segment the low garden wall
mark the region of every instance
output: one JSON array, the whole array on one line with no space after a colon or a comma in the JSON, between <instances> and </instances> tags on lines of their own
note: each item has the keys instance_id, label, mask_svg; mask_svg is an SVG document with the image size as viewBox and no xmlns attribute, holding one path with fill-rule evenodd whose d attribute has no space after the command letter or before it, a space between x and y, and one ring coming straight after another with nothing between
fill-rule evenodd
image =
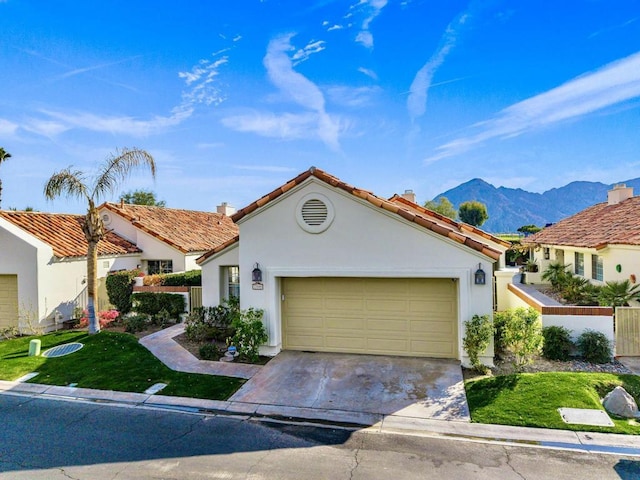
<instances>
[{"instance_id":1,"label":"low garden wall","mask_svg":"<svg viewBox=\"0 0 640 480\"><path fill-rule=\"evenodd\" d=\"M612 307L586 306L575 306L563 305L541 293L532 286L511 283L507 285L506 305L504 309L522 307L532 307L540 312L543 326L561 326L570 330L573 341L586 330L594 330L602 332L614 344L614 332L613 311Z\"/></svg>"}]
</instances>

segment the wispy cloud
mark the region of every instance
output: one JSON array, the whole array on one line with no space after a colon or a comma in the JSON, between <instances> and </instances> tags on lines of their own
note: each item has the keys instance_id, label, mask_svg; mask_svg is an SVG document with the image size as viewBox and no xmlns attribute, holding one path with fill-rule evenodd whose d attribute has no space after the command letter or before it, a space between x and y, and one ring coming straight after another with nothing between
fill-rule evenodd
<instances>
[{"instance_id":1,"label":"wispy cloud","mask_svg":"<svg viewBox=\"0 0 640 480\"><path fill-rule=\"evenodd\" d=\"M340 30L346 28L342 25L338 24L335 24L327 28L327 32L335 31L336 30Z\"/></svg>"},{"instance_id":2,"label":"wispy cloud","mask_svg":"<svg viewBox=\"0 0 640 480\"><path fill-rule=\"evenodd\" d=\"M358 87L332 86L327 89L328 96L332 103L347 107L356 108L373 104L373 97L380 93L382 89L376 86L372 87Z\"/></svg>"},{"instance_id":3,"label":"wispy cloud","mask_svg":"<svg viewBox=\"0 0 640 480\"><path fill-rule=\"evenodd\" d=\"M378 76L377 75L373 70L362 67L359 67L357 71L369 77L374 80L378 80Z\"/></svg>"},{"instance_id":4,"label":"wispy cloud","mask_svg":"<svg viewBox=\"0 0 640 480\"><path fill-rule=\"evenodd\" d=\"M316 53L322 52L325 48L325 41L318 41L312 40L303 48L297 50L291 58L294 66L295 66L305 61L312 55Z\"/></svg>"},{"instance_id":5,"label":"wispy cloud","mask_svg":"<svg viewBox=\"0 0 640 480\"><path fill-rule=\"evenodd\" d=\"M593 72L582 75L548 91L512 105L501 111L493 118L474 125L478 133L456 139L437 148L438 153L426 159L425 163L431 163L441 159L454 156L465 152L478 145L495 138L501 139L514 137L567 120L575 119L617 104L640 97L640 51L625 58L606 65Z\"/></svg>"},{"instance_id":6,"label":"wispy cloud","mask_svg":"<svg viewBox=\"0 0 640 480\"><path fill-rule=\"evenodd\" d=\"M215 81L219 74L220 67L228 63L228 56L222 56L216 60L202 59L189 71L177 73L179 77L185 79L185 83L188 88L182 92L182 103L181 108L186 110L198 104L211 105L218 105L224 101L225 97ZM229 49L226 49L212 54L214 58Z\"/></svg>"},{"instance_id":7,"label":"wispy cloud","mask_svg":"<svg viewBox=\"0 0 640 480\"><path fill-rule=\"evenodd\" d=\"M361 25L361 29L356 36L356 42L360 43L367 48L373 48L374 44L374 38L370 30L371 23L381 12L383 8L387 5L387 0L359 0L359 2L351 6L352 10L362 9L365 13L366 16Z\"/></svg>"},{"instance_id":8,"label":"wispy cloud","mask_svg":"<svg viewBox=\"0 0 640 480\"><path fill-rule=\"evenodd\" d=\"M296 51L291 42L292 34L286 34L277 37L270 41L263 62L270 80L285 96L307 111L300 113L292 113L278 114L253 111L247 114L233 115L225 118L221 121L225 126L239 131L252 132L265 136L285 139L318 138L332 149L339 150L339 137L340 127L339 123L330 117L325 108L325 98L319 87L305 76L295 71L289 52Z\"/></svg>"},{"instance_id":9,"label":"wispy cloud","mask_svg":"<svg viewBox=\"0 0 640 480\"><path fill-rule=\"evenodd\" d=\"M589 35L588 38L593 38L599 35L622 28L624 28L634 23L640 19L640 17L634 17L620 24L607 28L596 31Z\"/></svg>"},{"instance_id":10,"label":"wispy cloud","mask_svg":"<svg viewBox=\"0 0 640 480\"><path fill-rule=\"evenodd\" d=\"M12 122L8 120L0 118L0 135L5 136L7 136L14 135L17 131L19 127L18 124Z\"/></svg>"},{"instance_id":11,"label":"wispy cloud","mask_svg":"<svg viewBox=\"0 0 640 480\"><path fill-rule=\"evenodd\" d=\"M407 109L412 121L425 114L428 92L435 74L453 48L455 47L462 29L468 21L470 16L469 9L457 16L447 27L440 40L440 43L436 51L417 73L414 78L410 87L410 92L407 101Z\"/></svg>"},{"instance_id":12,"label":"wispy cloud","mask_svg":"<svg viewBox=\"0 0 640 480\"><path fill-rule=\"evenodd\" d=\"M29 119L23 126L24 130L50 138L52 138L72 128L66 122L62 123L58 121L37 119Z\"/></svg>"},{"instance_id":13,"label":"wispy cloud","mask_svg":"<svg viewBox=\"0 0 640 480\"><path fill-rule=\"evenodd\" d=\"M138 55L116 61L103 63L81 68L75 68L62 74L54 78L56 79L64 79L72 77L78 75L106 68L127 62L141 57ZM62 65L58 61L57 64Z\"/></svg>"}]
</instances>

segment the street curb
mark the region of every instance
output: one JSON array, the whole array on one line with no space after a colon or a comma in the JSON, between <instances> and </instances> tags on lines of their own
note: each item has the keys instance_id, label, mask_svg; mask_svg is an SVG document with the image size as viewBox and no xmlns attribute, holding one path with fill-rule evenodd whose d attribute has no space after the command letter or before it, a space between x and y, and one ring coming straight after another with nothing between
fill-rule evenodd
<instances>
[{"instance_id":1,"label":"street curb","mask_svg":"<svg viewBox=\"0 0 640 480\"><path fill-rule=\"evenodd\" d=\"M85 401L106 404L165 409L201 414L228 416L250 419L291 423L300 423L319 426L364 430L371 433L381 433L441 437L562 449L575 449L592 452L621 454L640 457L640 437L632 435L588 432L471 423L460 421L437 420L396 415L387 415L339 410L332 410L213 400L145 394L5 381L0 381L0 394L10 394L23 396Z\"/></svg>"}]
</instances>

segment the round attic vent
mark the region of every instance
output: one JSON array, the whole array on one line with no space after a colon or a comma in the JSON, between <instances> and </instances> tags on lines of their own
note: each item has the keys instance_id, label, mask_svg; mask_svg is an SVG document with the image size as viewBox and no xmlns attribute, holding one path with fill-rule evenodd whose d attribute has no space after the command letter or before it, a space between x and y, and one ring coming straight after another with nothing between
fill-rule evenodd
<instances>
[{"instance_id":1,"label":"round attic vent","mask_svg":"<svg viewBox=\"0 0 640 480\"><path fill-rule=\"evenodd\" d=\"M304 230L310 233L320 233L326 230L332 223L334 216L334 210L330 201L323 195L315 193L311 193L303 197L298 203L296 215L299 226Z\"/></svg>"}]
</instances>

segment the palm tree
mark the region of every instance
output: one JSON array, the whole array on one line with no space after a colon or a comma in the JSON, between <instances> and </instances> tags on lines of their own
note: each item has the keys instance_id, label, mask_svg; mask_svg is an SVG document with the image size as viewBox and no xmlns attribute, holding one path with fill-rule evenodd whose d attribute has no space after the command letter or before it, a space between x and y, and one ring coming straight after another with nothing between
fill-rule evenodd
<instances>
[{"instance_id":1,"label":"palm tree","mask_svg":"<svg viewBox=\"0 0 640 480\"><path fill-rule=\"evenodd\" d=\"M99 169L95 178L88 178L82 171L74 170L70 167L53 174L45 186L44 193L47 199L51 200L62 195L83 199L87 201L88 209L82 225L82 229L88 244L87 259L87 284L89 333L93 334L100 332L100 326L95 314L95 296L97 289L97 245L105 234L104 224L96 206L101 198L108 193L113 193L120 182L126 179L134 167L147 166L155 179L155 161L145 150L133 149L124 149L108 158Z\"/></svg>"},{"instance_id":2,"label":"palm tree","mask_svg":"<svg viewBox=\"0 0 640 480\"><path fill-rule=\"evenodd\" d=\"M632 285L628 279L621 281L608 281L601 289L599 297L600 305L605 306L610 306L614 308L618 306L627 306L630 300L634 299L640 295L640 285Z\"/></svg>"},{"instance_id":3,"label":"palm tree","mask_svg":"<svg viewBox=\"0 0 640 480\"><path fill-rule=\"evenodd\" d=\"M4 148L0 147L0 164L1 164L9 158L11 157L11 153L6 152ZM2 183L1 179L0 178L0 207L1 205Z\"/></svg>"},{"instance_id":4,"label":"palm tree","mask_svg":"<svg viewBox=\"0 0 640 480\"><path fill-rule=\"evenodd\" d=\"M570 275L569 269L570 265L566 265L559 262L556 262L549 264L547 268L543 273L541 278L546 281L547 279L551 284L553 289L557 291L562 288L563 284L567 279Z\"/></svg>"}]
</instances>

